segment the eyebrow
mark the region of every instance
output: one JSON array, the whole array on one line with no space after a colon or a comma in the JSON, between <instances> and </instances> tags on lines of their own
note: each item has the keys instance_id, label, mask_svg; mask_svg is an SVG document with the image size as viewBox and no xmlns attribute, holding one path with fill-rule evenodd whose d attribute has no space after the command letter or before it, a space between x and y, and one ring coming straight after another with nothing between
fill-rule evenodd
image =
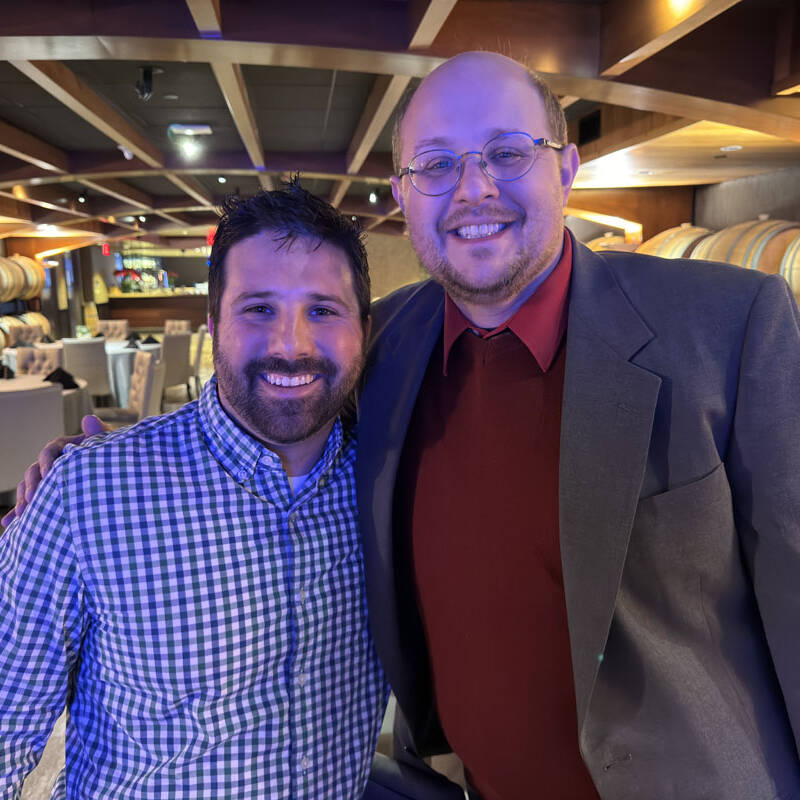
<instances>
[{"instance_id":1,"label":"eyebrow","mask_svg":"<svg viewBox=\"0 0 800 800\"><path fill-rule=\"evenodd\" d=\"M415 153L419 153L426 148L435 148L450 149L451 145L451 140L446 138L438 137L431 137L418 140L415 144ZM494 128L487 132L484 144L497 136L507 133L516 132L516 128Z\"/></svg>"},{"instance_id":2,"label":"eyebrow","mask_svg":"<svg viewBox=\"0 0 800 800\"><path fill-rule=\"evenodd\" d=\"M236 296L233 302L236 304L249 301L258 300L270 300L276 297L278 293L270 290L255 291L243 292ZM312 292L306 296L314 302L330 302L338 304L348 308L347 302L341 297L337 295Z\"/></svg>"}]
</instances>

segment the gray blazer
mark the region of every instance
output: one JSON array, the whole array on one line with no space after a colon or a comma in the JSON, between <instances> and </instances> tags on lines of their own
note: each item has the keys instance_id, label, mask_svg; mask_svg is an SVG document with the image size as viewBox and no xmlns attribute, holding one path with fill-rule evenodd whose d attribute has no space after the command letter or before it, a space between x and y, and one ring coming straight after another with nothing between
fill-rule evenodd
<instances>
[{"instance_id":1,"label":"gray blazer","mask_svg":"<svg viewBox=\"0 0 800 800\"><path fill-rule=\"evenodd\" d=\"M603 800L763 800L800 798L800 313L783 278L718 264L653 258L629 253L594 253L573 242L559 475L560 537L581 753ZM380 656L421 755L447 748L433 708L425 644L408 576L398 572L391 527L394 480L408 422L430 354L443 328L443 292L431 281L399 290L374 306L372 345L359 407L359 453L357 480L371 623Z\"/></svg>"}]
</instances>

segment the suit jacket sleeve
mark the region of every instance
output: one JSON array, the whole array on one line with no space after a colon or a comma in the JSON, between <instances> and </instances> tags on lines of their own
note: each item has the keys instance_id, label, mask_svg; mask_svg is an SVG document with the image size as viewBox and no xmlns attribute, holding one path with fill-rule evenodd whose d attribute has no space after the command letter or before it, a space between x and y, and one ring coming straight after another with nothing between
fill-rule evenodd
<instances>
[{"instance_id":1,"label":"suit jacket sleeve","mask_svg":"<svg viewBox=\"0 0 800 800\"><path fill-rule=\"evenodd\" d=\"M800 637L797 630L800 617L800 314L787 284L775 275L765 279L751 307L739 365L737 401L726 463L740 539L750 572L771 654L800 753Z\"/></svg>"}]
</instances>

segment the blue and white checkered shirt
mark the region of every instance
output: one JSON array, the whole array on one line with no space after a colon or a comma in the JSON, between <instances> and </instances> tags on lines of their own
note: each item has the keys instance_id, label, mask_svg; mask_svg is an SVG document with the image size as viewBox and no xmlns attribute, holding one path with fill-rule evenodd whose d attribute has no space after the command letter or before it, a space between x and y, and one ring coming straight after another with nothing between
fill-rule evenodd
<instances>
[{"instance_id":1,"label":"blue and white checkered shirt","mask_svg":"<svg viewBox=\"0 0 800 800\"><path fill-rule=\"evenodd\" d=\"M278 457L238 427L220 407L213 378L198 400L169 415L152 419L67 452L52 469L27 512L0 539L0 798L18 797L24 776L35 766L57 716L68 705L66 766L51 796L75 798L192 798L358 798L363 791L388 692L368 628L353 471L356 445L337 420L321 458L295 497Z\"/></svg>"}]
</instances>

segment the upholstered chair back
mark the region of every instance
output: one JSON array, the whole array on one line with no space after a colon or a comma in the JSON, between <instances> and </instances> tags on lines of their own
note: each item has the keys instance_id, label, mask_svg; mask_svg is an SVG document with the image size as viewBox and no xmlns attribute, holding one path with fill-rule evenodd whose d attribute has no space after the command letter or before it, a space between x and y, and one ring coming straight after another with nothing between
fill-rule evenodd
<instances>
[{"instance_id":1,"label":"upholstered chair back","mask_svg":"<svg viewBox=\"0 0 800 800\"><path fill-rule=\"evenodd\" d=\"M136 352L130 386L127 410L137 413L137 418L141 419L146 416L153 384L153 370L155 362L153 353L141 350Z\"/></svg>"},{"instance_id":2,"label":"upholstered chair back","mask_svg":"<svg viewBox=\"0 0 800 800\"><path fill-rule=\"evenodd\" d=\"M41 326L37 325L16 325L9 328L6 334L7 346L30 345L41 340L43 335L43 330Z\"/></svg>"},{"instance_id":3,"label":"upholstered chair back","mask_svg":"<svg viewBox=\"0 0 800 800\"><path fill-rule=\"evenodd\" d=\"M129 332L129 322L125 319L115 319L111 320L98 320L98 331L104 336L106 340L113 341L125 340Z\"/></svg>"},{"instance_id":4,"label":"upholstered chair back","mask_svg":"<svg viewBox=\"0 0 800 800\"><path fill-rule=\"evenodd\" d=\"M87 388L90 395L95 396L104 396L111 393L109 375L108 361L105 351L105 344L103 339L86 338L64 338L63 343L63 366L66 371L87 381Z\"/></svg>"},{"instance_id":5,"label":"upholstered chair back","mask_svg":"<svg viewBox=\"0 0 800 800\"><path fill-rule=\"evenodd\" d=\"M164 325L164 334L170 334L187 332L191 332L191 327L190 320L172 319L166 319Z\"/></svg>"},{"instance_id":6,"label":"upholstered chair back","mask_svg":"<svg viewBox=\"0 0 800 800\"><path fill-rule=\"evenodd\" d=\"M62 356L62 350L55 348L42 349L33 347L19 347L17 351L17 370L18 374L37 374L46 375L61 366Z\"/></svg>"}]
</instances>

